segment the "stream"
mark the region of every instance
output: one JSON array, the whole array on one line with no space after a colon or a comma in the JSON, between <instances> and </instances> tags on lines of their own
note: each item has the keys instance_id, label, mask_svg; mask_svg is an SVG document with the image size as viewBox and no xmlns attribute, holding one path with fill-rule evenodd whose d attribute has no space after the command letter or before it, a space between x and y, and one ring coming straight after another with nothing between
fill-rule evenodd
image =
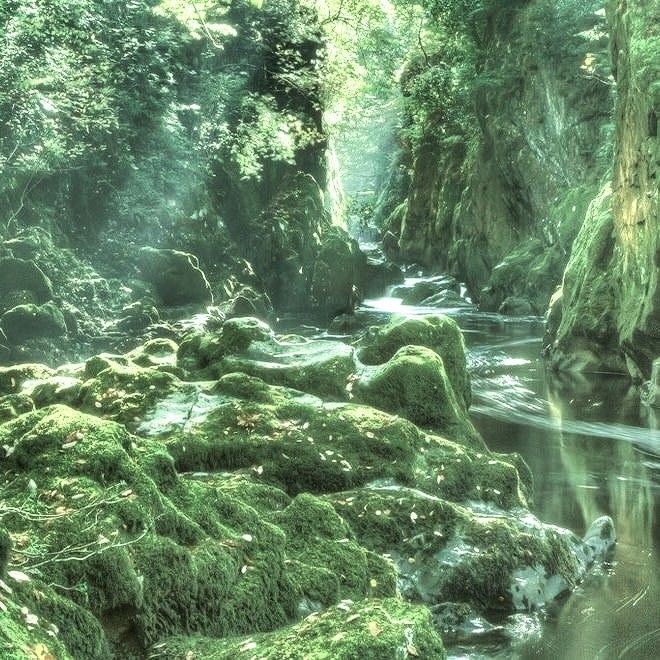
<instances>
[{"instance_id":1,"label":"stream","mask_svg":"<svg viewBox=\"0 0 660 660\"><path fill-rule=\"evenodd\" d=\"M504 622L513 633L508 641L499 640L449 648L450 658L475 660L485 658L566 658L571 660L617 658L657 658L660 641L660 528L655 518L660 500L660 412L641 406L638 393L626 379L613 376L560 377L547 373L540 355L544 321L539 317L513 318L478 311L472 306L403 306L401 298L391 295L366 301L356 312L356 323L362 327L387 321L394 315L422 315L442 313L453 317L462 329L468 348L473 394L471 417L492 451L521 453L535 476L533 511L543 520L583 534L591 521L605 513L615 519L618 541L612 561L594 569L580 587L561 602L543 612L515 615ZM408 277L403 288L410 289L426 280Z\"/></svg>"}]
</instances>

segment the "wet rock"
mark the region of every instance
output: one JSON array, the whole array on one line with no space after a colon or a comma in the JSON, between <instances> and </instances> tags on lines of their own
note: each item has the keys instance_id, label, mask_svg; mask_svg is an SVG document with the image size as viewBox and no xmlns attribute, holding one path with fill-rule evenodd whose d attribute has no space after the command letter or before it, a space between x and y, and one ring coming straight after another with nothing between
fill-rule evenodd
<instances>
[{"instance_id":1,"label":"wet rock","mask_svg":"<svg viewBox=\"0 0 660 660\"><path fill-rule=\"evenodd\" d=\"M244 317L255 317L264 321L268 321L273 317L274 313L273 307L270 299L266 293L257 292L251 287L245 287L241 288L230 300L222 304L222 309L227 318Z\"/></svg>"},{"instance_id":2,"label":"wet rock","mask_svg":"<svg viewBox=\"0 0 660 660\"><path fill-rule=\"evenodd\" d=\"M650 381L645 384L642 391L642 400L645 404L654 408L660 408L660 358L657 358L653 364Z\"/></svg>"},{"instance_id":3,"label":"wet rock","mask_svg":"<svg viewBox=\"0 0 660 660\"><path fill-rule=\"evenodd\" d=\"M176 366L177 359L178 345L173 340L165 338L156 338L148 341L127 354L127 358L137 365L143 367Z\"/></svg>"},{"instance_id":4,"label":"wet rock","mask_svg":"<svg viewBox=\"0 0 660 660\"><path fill-rule=\"evenodd\" d=\"M375 599L358 602L346 601L319 614L313 614L300 623L274 632L227 640L205 638L183 637L168 640L156 650L172 658L191 652L200 657L215 658L238 657L248 651L265 660L278 660L284 658L321 658L330 657L337 660L353 660L357 658L397 658L416 657L443 660L446 656L442 640L434 629L430 612L422 606L409 604L397 599Z\"/></svg>"},{"instance_id":5,"label":"wet rock","mask_svg":"<svg viewBox=\"0 0 660 660\"><path fill-rule=\"evenodd\" d=\"M503 301L498 310L498 313L509 316L531 316L534 312L531 303L525 298L510 296Z\"/></svg>"},{"instance_id":6,"label":"wet rock","mask_svg":"<svg viewBox=\"0 0 660 660\"><path fill-rule=\"evenodd\" d=\"M504 626L492 624L467 603L442 603L431 608L435 625L441 634L444 642L448 644L465 643L482 643L488 640L501 641L507 638L507 631Z\"/></svg>"},{"instance_id":7,"label":"wet rock","mask_svg":"<svg viewBox=\"0 0 660 660\"><path fill-rule=\"evenodd\" d=\"M473 307L473 304L461 296L458 292L451 290L446 290L432 296L423 300L419 305L426 307L466 307L464 308Z\"/></svg>"},{"instance_id":8,"label":"wet rock","mask_svg":"<svg viewBox=\"0 0 660 660\"><path fill-rule=\"evenodd\" d=\"M37 265L32 261L8 257L0 258L0 312L5 311L16 305L26 303L33 303L39 305L47 302L53 298L53 292L51 282Z\"/></svg>"},{"instance_id":9,"label":"wet rock","mask_svg":"<svg viewBox=\"0 0 660 660\"><path fill-rule=\"evenodd\" d=\"M200 269L197 257L191 254L174 250L142 247L139 254L139 263L142 274L148 281L152 283L163 302L167 306L175 306L190 303L213 303L213 298L210 286L204 272Z\"/></svg>"},{"instance_id":10,"label":"wet rock","mask_svg":"<svg viewBox=\"0 0 660 660\"><path fill-rule=\"evenodd\" d=\"M402 303L408 305L418 305L435 295L446 292L452 291L458 294L460 291L460 285L454 278L447 276L439 276L414 283L413 287L405 286L395 287L392 292L393 297L402 297Z\"/></svg>"},{"instance_id":11,"label":"wet rock","mask_svg":"<svg viewBox=\"0 0 660 660\"><path fill-rule=\"evenodd\" d=\"M441 357L433 350L420 346L404 346L385 364L371 368L363 373L355 390L357 400L402 416L421 426L430 427L452 439L476 446L483 446L483 441L469 419L462 401L457 397Z\"/></svg>"},{"instance_id":12,"label":"wet rock","mask_svg":"<svg viewBox=\"0 0 660 660\"><path fill-rule=\"evenodd\" d=\"M359 360L368 365L381 364L391 359L400 348L409 345L423 346L434 350L442 359L444 367L459 400L467 410L471 401L471 388L466 366L466 350L462 334L455 321L445 316L427 316L420 318L412 318L396 319L384 326L371 328L356 342Z\"/></svg>"},{"instance_id":13,"label":"wet rock","mask_svg":"<svg viewBox=\"0 0 660 660\"><path fill-rule=\"evenodd\" d=\"M19 305L4 313L0 319L0 324L9 342L14 345L22 343L26 340L37 338L51 338L65 336L67 331L64 315L52 301L39 306L33 304Z\"/></svg>"},{"instance_id":14,"label":"wet rock","mask_svg":"<svg viewBox=\"0 0 660 660\"><path fill-rule=\"evenodd\" d=\"M347 233L338 227L331 227L324 233L321 245L314 264L311 285L312 304L316 310L329 317L352 311L363 296L360 286L365 277L367 260L365 255L360 251L358 243L349 237Z\"/></svg>"},{"instance_id":15,"label":"wet rock","mask_svg":"<svg viewBox=\"0 0 660 660\"><path fill-rule=\"evenodd\" d=\"M402 590L408 597L430 603L465 602L484 610L530 610L545 605L575 586L595 559L603 559L602 547L611 547L613 532L611 521L596 523L599 538L604 533L604 544L595 554L590 543L594 536L588 534L583 541L567 530L540 523L535 517L524 511L503 512L491 507L482 507L475 504L459 505L433 497L423 492L399 487L374 487L330 496L339 514L349 521L360 542L375 552L388 552L398 566Z\"/></svg>"}]
</instances>

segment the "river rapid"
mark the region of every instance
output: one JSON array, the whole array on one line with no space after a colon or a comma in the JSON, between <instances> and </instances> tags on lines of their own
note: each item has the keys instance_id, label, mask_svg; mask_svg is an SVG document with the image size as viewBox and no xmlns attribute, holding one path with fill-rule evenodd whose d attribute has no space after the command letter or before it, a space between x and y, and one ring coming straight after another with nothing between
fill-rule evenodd
<instances>
[{"instance_id":1,"label":"river rapid","mask_svg":"<svg viewBox=\"0 0 660 660\"><path fill-rule=\"evenodd\" d=\"M660 650L660 528L655 514L660 504L660 412L641 405L638 392L626 379L615 376L557 376L546 371L541 355L543 320L537 317L513 318L478 311L472 306L410 306L401 303L401 286L395 295L365 301L355 314L354 328L385 322L397 315L447 314L457 321L465 335L473 390L472 419L492 451L521 453L535 476L533 511L543 520L583 534L591 521L604 514L615 520L618 542L611 560L593 570L574 593L544 611L518 614L496 622L505 625L506 635L484 635L482 640L449 647L450 658L475 660L483 658L538 658L578 660L620 658L657 658ZM408 278L402 289L411 289L425 278Z\"/></svg>"}]
</instances>

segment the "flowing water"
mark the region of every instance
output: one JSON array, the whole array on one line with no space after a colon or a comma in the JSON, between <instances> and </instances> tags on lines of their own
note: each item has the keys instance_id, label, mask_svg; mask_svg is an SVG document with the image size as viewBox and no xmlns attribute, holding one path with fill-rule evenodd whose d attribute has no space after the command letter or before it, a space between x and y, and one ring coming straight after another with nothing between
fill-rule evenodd
<instances>
[{"instance_id":1,"label":"flowing water","mask_svg":"<svg viewBox=\"0 0 660 660\"><path fill-rule=\"evenodd\" d=\"M442 308L404 306L399 298L387 297L366 301L356 315L363 325L384 322L394 315L422 315L440 312L453 316L462 328L468 346L473 388L472 418L492 450L521 453L532 470L535 484L533 509L543 520L571 529L581 535L595 518L606 513L615 520L618 541L612 561L593 570L583 584L562 602L543 612L516 615L505 622L515 633L506 643L501 641L450 649L450 658L544 658L577 660L620 658L660 658L660 529L655 516L660 504L660 412L641 407L638 394L625 379L614 376L559 378L547 373L540 355L543 326L540 318L512 319L466 307ZM412 287L422 279L409 278L405 287Z\"/></svg>"}]
</instances>

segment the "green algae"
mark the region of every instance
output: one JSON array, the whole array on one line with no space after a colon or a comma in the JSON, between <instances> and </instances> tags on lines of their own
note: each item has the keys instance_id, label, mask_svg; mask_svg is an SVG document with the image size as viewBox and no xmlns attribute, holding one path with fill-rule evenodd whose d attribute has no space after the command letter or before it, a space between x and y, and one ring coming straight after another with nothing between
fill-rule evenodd
<instances>
[{"instance_id":1,"label":"green algae","mask_svg":"<svg viewBox=\"0 0 660 660\"><path fill-rule=\"evenodd\" d=\"M154 649L163 658L184 658L189 651L193 656L212 659L231 658L243 656L268 660L353 660L358 657L367 660L403 660L410 657L432 658L440 660L446 657L442 641L433 627L430 613L426 608L408 604L398 599L365 599L355 603L348 601L319 614L313 614L298 624L269 634L252 636L248 638L221 640L190 637L185 637L168 640Z\"/></svg>"}]
</instances>

